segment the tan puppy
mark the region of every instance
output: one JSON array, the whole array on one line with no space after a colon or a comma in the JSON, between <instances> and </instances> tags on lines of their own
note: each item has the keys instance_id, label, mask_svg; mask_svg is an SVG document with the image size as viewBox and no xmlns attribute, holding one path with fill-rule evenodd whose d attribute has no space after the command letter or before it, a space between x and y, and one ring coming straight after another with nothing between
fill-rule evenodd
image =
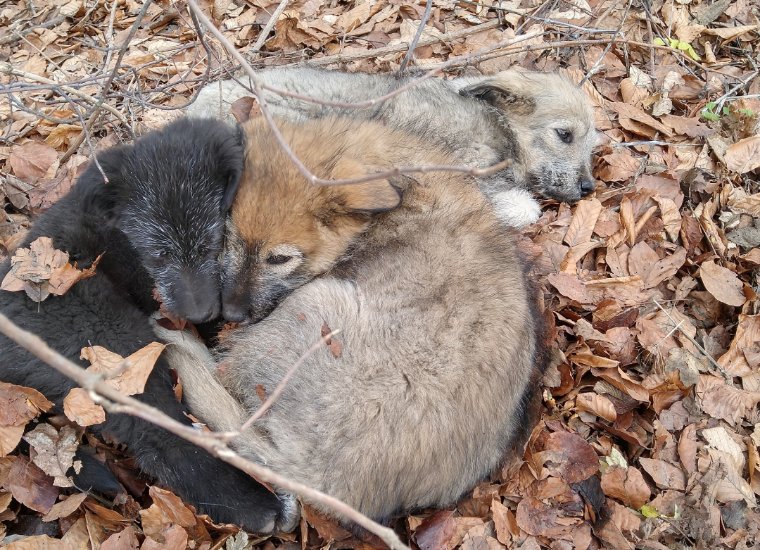
<instances>
[{"instance_id":1,"label":"tan puppy","mask_svg":"<svg viewBox=\"0 0 760 550\"><path fill-rule=\"evenodd\" d=\"M541 325L511 232L503 226L471 177L450 173L424 174L352 185L317 187L306 182L259 120L244 125L248 150L245 172L233 209L232 222L236 242L225 251L225 268L262 314L276 308L258 323L234 330L216 361L201 343L185 333L159 332L169 342L168 361L178 370L191 411L217 431L236 430L261 404L256 387L270 395L291 366L327 330L341 330L332 347L322 346L299 367L270 411L233 442L238 451L284 475L317 488L378 519L420 507L449 505L500 464L533 424L526 406L540 392L535 380L545 367ZM377 124L327 119L298 126L281 123L285 137L310 169L322 177L347 178L407 162L450 163L449 155L429 150L411 137Z\"/></svg>"}]
</instances>

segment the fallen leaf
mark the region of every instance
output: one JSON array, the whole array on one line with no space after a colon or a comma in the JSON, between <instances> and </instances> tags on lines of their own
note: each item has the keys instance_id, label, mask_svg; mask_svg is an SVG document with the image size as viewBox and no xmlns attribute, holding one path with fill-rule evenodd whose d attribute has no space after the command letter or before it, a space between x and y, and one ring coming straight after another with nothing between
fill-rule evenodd
<instances>
[{"instance_id":1,"label":"fallen leaf","mask_svg":"<svg viewBox=\"0 0 760 550\"><path fill-rule=\"evenodd\" d=\"M47 176L51 177L55 174L50 174L51 168L57 165L58 157L58 153L54 148L39 142L32 141L13 147L8 161L10 166L16 176L27 183L32 184Z\"/></svg>"},{"instance_id":2,"label":"fallen leaf","mask_svg":"<svg viewBox=\"0 0 760 550\"><path fill-rule=\"evenodd\" d=\"M644 470L650 475L659 488L664 489L673 489L683 491L686 486L686 479L684 474L681 469L671 464L659 459L640 458L639 462Z\"/></svg>"},{"instance_id":3,"label":"fallen leaf","mask_svg":"<svg viewBox=\"0 0 760 550\"><path fill-rule=\"evenodd\" d=\"M566 432L554 432L536 444L537 451L534 455L535 462L542 465L552 475L559 477L568 484L576 483L586 480L597 472L599 468L599 460L592 446L577 434Z\"/></svg>"},{"instance_id":4,"label":"fallen leaf","mask_svg":"<svg viewBox=\"0 0 760 550\"><path fill-rule=\"evenodd\" d=\"M0 382L0 425L5 426L24 426L29 421L36 417L42 412L48 412L54 404L49 401L39 392L33 389L15 385L4 382Z\"/></svg>"},{"instance_id":5,"label":"fallen leaf","mask_svg":"<svg viewBox=\"0 0 760 550\"><path fill-rule=\"evenodd\" d=\"M11 492L15 500L34 510L43 514L47 514L55 503L60 491L52 484L52 478L48 477L42 470L23 456L14 456L4 488Z\"/></svg>"},{"instance_id":6,"label":"fallen leaf","mask_svg":"<svg viewBox=\"0 0 760 550\"><path fill-rule=\"evenodd\" d=\"M576 206L574 214L564 238L564 242L571 247L589 242L591 238L595 226L602 209L602 203L596 198L581 200Z\"/></svg>"},{"instance_id":7,"label":"fallen leaf","mask_svg":"<svg viewBox=\"0 0 760 550\"><path fill-rule=\"evenodd\" d=\"M28 442L35 450L32 461L38 466L49 476L53 477L53 484L58 487L73 487L73 482L67 477L67 471L72 467L79 440L75 430L69 426L64 426L58 431L50 424L42 423L24 436L24 440Z\"/></svg>"},{"instance_id":8,"label":"fallen leaf","mask_svg":"<svg viewBox=\"0 0 760 550\"><path fill-rule=\"evenodd\" d=\"M724 370L734 376L748 376L754 372L754 367L750 365L747 359L747 353L756 350L760 347L760 315L748 315L740 314L738 318L738 322L735 334L727 352L720 356L717 362Z\"/></svg>"},{"instance_id":9,"label":"fallen leaf","mask_svg":"<svg viewBox=\"0 0 760 550\"><path fill-rule=\"evenodd\" d=\"M618 499L624 504L637 510L647 503L651 497L651 490L644 479L640 471L633 467L624 468L618 467L610 467L602 474L601 481L601 486L606 496Z\"/></svg>"},{"instance_id":10,"label":"fallen leaf","mask_svg":"<svg viewBox=\"0 0 760 550\"><path fill-rule=\"evenodd\" d=\"M728 269L718 265L713 260L702 262L700 269L700 277L706 289L719 301L726 304L738 307L744 305L746 298L742 291L743 285L735 273Z\"/></svg>"},{"instance_id":11,"label":"fallen leaf","mask_svg":"<svg viewBox=\"0 0 760 550\"><path fill-rule=\"evenodd\" d=\"M49 522L68 517L75 512L88 496L87 493L76 493L59 502L54 505L47 514L43 516L42 520L45 522Z\"/></svg>"},{"instance_id":12,"label":"fallen leaf","mask_svg":"<svg viewBox=\"0 0 760 550\"><path fill-rule=\"evenodd\" d=\"M63 406L65 416L72 421L83 427L99 424L105 421L106 417L104 409L90 398L87 390L80 388L73 388L64 399Z\"/></svg>"},{"instance_id":13,"label":"fallen leaf","mask_svg":"<svg viewBox=\"0 0 760 550\"><path fill-rule=\"evenodd\" d=\"M0 457L5 457L16 448L24 433L25 429L25 425L21 425L17 426L0 426Z\"/></svg>"},{"instance_id":14,"label":"fallen leaf","mask_svg":"<svg viewBox=\"0 0 760 550\"><path fill-rule=\"evenodd\" d=\"M158 358L166 346L157 342L152 342L133 353L125 359L120 356L100 346L88 346L81 349L81 358L87 360L92 364L86 371L105 375L107 384L127 395L132 395L142 393L146 382Z\"/></svg>"},{"instance_id":15,"label":"fallen leaf","mask_svg":"<svg viewBox=\"0 0 760 550\"><path fill-rule=\"evenodd\" d=\"M131 524L118 533L113 534L106 539L102 544L99 550L137 550L139 547L139 543L135 529Z\"/></svg>"},{"instance_id":16,"label":"fallen leaf","mask_svg":"<svg viewBox=\"0 0 760 550\"><path fill-rule=\"evenodd\" d=\"M581 393L576 398L576 407L580 410L589 412L613 423L617 418L617 413L613 404L607 397L593 393Z\"/></svg>"}]
</instances>

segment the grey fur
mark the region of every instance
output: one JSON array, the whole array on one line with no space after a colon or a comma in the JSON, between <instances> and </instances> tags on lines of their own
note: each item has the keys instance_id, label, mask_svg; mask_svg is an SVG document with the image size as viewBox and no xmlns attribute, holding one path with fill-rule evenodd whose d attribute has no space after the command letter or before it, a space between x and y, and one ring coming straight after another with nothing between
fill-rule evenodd
<instances>
[{"instance_id":1,"label":"grey fur","mask_svg":"<svg viewBox=\"0 0 760 550\"><path fill-rule=\"evenodd\" d=\"M454 153L453 163L486 167L511 158L514 166L482 180L481 187L490 197L513 188L527 189L542 196L573 203L592 191L591 156L597 141L590 104L582 91L567 79L557 74L508 70L489 77L445 79L428 79L380 104L368 108L349 110L343 108L322 106L267 91L264 96L273 115L299 122L332 114L375 120L435 143L439 147ZM265 84L299 94L334 102L355 103L377 98L407 83L412 77L398 79L389 75L373 75L304 68L283 67L258 73ZM236 99L252 95L246 78L241 77L240 82L229 80L207 84L187 111L190 116L217 116L232 122L229 107ZM516 226L524 223L526 209L533 214L527 221L535 221L538 205L521 203L517 208L503 210L501 217ZM573 143L564 143L556 131L572 131Z\"/></svg>"},{"instance_id":2,"label":"grey fur","mask_svg":"<svg viewBox=\"0 0 760 550\"><path fill-rule=\"evenodd\" d=\"M166 357L182 378L186 399L193 413L218 431L235 431L261 404L255 388L260 384L269 395L294 363L319 337L324 328L338 329L341 349L322 347L298 369L271 410L233 442L239 452L290 478L317 488L378 519L420 507L450 505L499 464L531 425L524 404L540 392L536 380L545 365L541 348L541 326L512 233L500 223L491 205L467 176L452 173L422 175L393 183L404 190L400 207L378 215L336 255L336 264L291 293L261 322L238 329L226 338L226 350L216 362L204 345L188 334L159 331L160 336L171 343ZM426 150L412 138L375 124L327 120L299 127L284 126L284 133L313 169L347 158L366 158L393 166L411 148L415 161L448 162L449 156ZM233 211L243 209L265 221L270 210L242 202L251 187L292 198L300 185L292 183L297 175L268 133L248 127L248 148L261 153L254 161L250 156ZM304 214L283 206L283 228ZM301 204L312 204L313 187L303 182Z\"/></svg>"}]
</instances>

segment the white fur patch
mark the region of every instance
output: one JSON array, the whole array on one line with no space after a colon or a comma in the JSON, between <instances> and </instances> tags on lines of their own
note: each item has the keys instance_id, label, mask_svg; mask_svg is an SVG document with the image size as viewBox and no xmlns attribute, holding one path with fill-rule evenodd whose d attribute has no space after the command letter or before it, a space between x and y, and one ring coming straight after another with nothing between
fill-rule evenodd
<instances>
[{"instance_id":1,"label":"white fur patch","mask_svg":"<svg viewBox=\"0 0 760 550\"><path fill-rule=\"evenodd\" d=\"M500 220L511 227L520 228L536 222L541 215L541 211L539 203L534 199L529 191L522 189L509 189L509 190L497 193L490 197L492 203Z\"/></svg>"}]
</instances>

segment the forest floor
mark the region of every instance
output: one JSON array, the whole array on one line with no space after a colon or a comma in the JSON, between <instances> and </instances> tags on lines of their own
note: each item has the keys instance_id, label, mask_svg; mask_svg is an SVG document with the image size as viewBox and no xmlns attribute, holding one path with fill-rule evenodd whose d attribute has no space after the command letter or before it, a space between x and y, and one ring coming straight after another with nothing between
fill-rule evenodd
<instances>
[{"instance_id":1,"label":"forest floor","mask_svg":"<svg viewBox=\"0 0 760 550\"><path fill-rule=\"evenodd\" d=\"M522 457L480 484L453 509L420 511L391 524L412 547L422 549L736 549L760 548L760 453L760 76L760 7L752 0L483 0L435 0L411 66L431 70L447 61L446 74L490 74L513 66L563 73L581 84L595 106L596 126L607 137L594 158L597 192L573 206L544 200L542 218L523 232L523 246L535 259L534 272L542 287L555 361L546 377L542 417ZM220 45L208 37L202 44L184 2L156 1L146 7L138 0L0 0L0 260L16 248L32 218L66 193L95 150L112 146L177 117L203 83L237 69ZM128 491L115 504L77 491L41 471L71 461L71 447L63 444L73 427L63 416L39 416L37 399L5 385L0 390L0 540L10 548L194 548L374 548L373 539L359 540L330 520L308 511L296 533L260 538L197 517L178 499L141 478L127 455L86 437L112 465ZM315 0L205 0L200 6L256 68L302 62L338 69L376 73L397 71L424 15L425 3L382 0L347 2ZM531 33L534 38L505 46L512 38ZM278 19L262 33L277 8Z\"/></svg>"}]
</instances>

